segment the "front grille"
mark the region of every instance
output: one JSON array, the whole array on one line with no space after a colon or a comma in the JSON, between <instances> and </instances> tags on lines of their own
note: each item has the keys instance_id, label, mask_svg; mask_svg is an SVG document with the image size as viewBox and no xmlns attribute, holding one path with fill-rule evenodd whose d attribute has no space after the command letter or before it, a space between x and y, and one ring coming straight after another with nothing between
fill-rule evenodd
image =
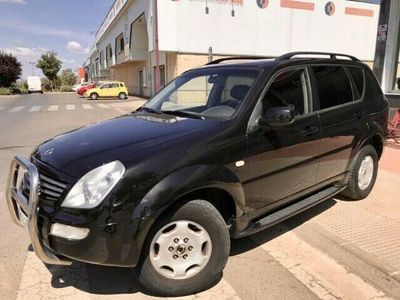
<instances>
[{"instance_id":1,"label":"front grille","mask_svg":"<svg viewBox=\"0 0 400 300\"><path fill-rule=\"evenodd\" d=\"M40 182L39 186L40 190L39 198L43 200L56 201L60 199L64 192L68 184L63 183L43 174L39 174ZM25 172L22 182L21 189L22 192L27 199L29 199L29 192L30 186L29 177L27 173Z\"/></svg>"},{"instance_id":2,"label":"front grille","mask_svg":"<svg viewBox=\"0 0 400 300\"><path fill-rule=\"evenodd\" d=\"M39 198L41 199L53 201L57 201L61 196L64 192L67 186L67 184L61 182L49 177L42 174L39 175L40 179L40 193Z\"/></svg>"}]
</instances>

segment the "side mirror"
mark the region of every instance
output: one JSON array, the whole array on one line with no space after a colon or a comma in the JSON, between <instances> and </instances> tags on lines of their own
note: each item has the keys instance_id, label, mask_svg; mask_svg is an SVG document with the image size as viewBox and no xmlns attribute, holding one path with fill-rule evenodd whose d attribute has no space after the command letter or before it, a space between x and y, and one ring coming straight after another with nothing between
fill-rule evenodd
<instances>
[{"instance_id":1,"label":"side mirror","mask_svg":"<svg viewBox=\"0 0 400 300\"><path fill-rule=\"evenodd\" d=\"M295 118L295 112L293 108L289 107L274 107L267 110L263 117L261 117L258 121L258 125L261 127L277 127L291 124L294 122Z\"/></svg>"}]
</instances>

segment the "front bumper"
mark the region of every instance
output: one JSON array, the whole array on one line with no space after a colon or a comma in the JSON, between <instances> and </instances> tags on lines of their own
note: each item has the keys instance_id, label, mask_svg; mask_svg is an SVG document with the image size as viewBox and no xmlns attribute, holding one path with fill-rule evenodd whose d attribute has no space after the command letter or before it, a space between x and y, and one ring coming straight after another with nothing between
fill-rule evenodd
<instances>
[{"instance_id":1,"label":"front bumper","mask_svg":"<svg viewBox=\"0 0 400 300\"><path fill-rule=\"evenodd\" d=\"M69 265L72 263L69 259L59 257L44 245L38 227L38 209L39 200L38 196L39 192L39 173L37 167L21 156L16 156L11 163L9 176L7 186L7 201L12 220L18 225L26 227L35 253L44 263L58 265ZM29 199L26 198L17 187L18 172L20 168L24 169L28 174L30 182L29 195ZM21 217L26 217L27 221L24 225L19 218Z\"/></svg>"}]
</instances>

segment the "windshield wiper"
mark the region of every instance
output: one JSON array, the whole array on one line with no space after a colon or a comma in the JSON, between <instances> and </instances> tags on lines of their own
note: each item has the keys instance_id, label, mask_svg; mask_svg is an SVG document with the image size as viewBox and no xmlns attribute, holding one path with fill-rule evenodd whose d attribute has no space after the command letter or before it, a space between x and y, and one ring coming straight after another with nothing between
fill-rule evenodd
<instances>
[{"instance_id":1,"label":"windshield wiper","mask_svg":"<svg viewBox=\"0 0 400 300\"><path fill-rule=\"evenodd\" d=\"M204 117L196 113L194 113L182 110L162 110L161 112L165 114L174 115L184 117L188 117L197 119L201 119L204 120Z\"/></svg>"},{"instance_id":2,"label":"windshield wiper","mask_svg":"<svg viewBox=\"0 0 400 300\"><path fill-rule=\"evenodd\" d=\"M147 107L141 107L136 110L137 111L145 111L151 113L161 114L162 112L159 110L154 109Z\"/></svg>"}]
</instances>

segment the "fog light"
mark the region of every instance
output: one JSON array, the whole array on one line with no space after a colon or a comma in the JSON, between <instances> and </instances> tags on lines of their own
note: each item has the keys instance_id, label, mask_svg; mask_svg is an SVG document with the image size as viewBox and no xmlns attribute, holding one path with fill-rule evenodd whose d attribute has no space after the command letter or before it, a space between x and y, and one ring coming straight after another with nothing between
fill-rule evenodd
<instances>
[{"instance_id":1,"label":"fog light","mask_svg":"<svg viewBox=\"0 0 400 300\"><path fill-rule=\"evenodd\" d=\"M90 230L87 228L80 228L66 225L57 223L55 223L51 226L50 235L55 236L63 238L70 240L81 240L87 237L89 233Z\"/></svg>"}]
</instances>

